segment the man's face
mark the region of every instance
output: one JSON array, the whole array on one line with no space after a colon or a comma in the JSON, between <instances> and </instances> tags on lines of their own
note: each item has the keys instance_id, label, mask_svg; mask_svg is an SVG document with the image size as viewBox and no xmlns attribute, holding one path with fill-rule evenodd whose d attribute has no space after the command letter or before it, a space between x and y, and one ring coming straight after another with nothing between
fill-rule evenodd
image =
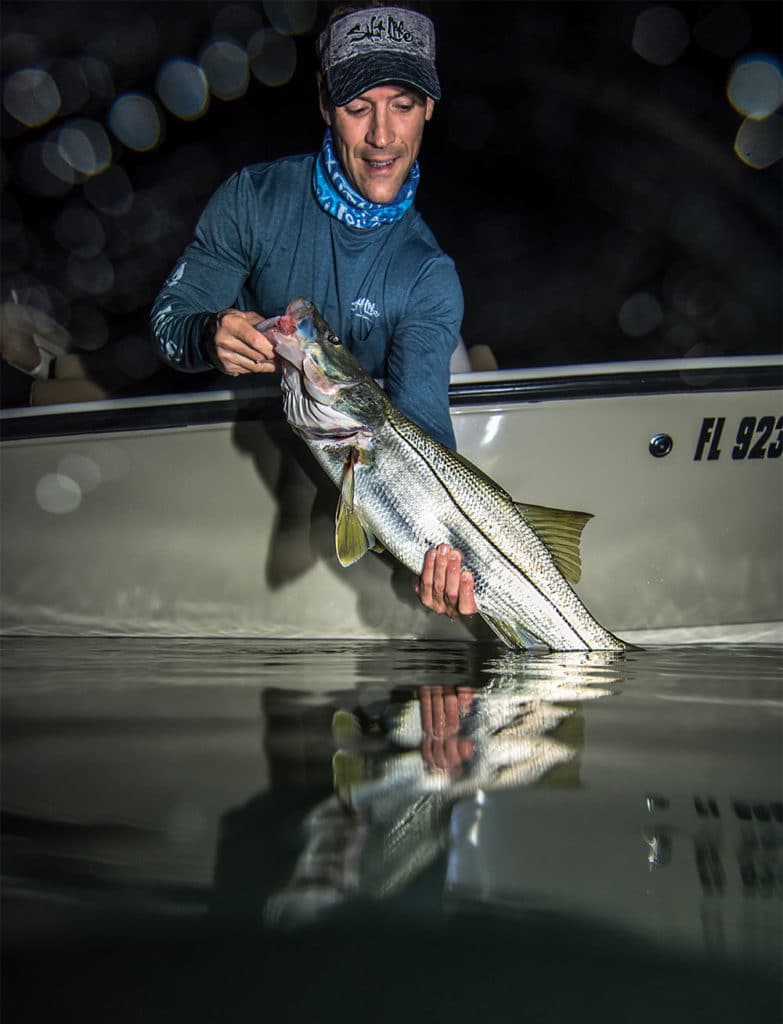
<instances>
[{"instance_id":1,"label":"man's face","mask_svg":"<svg viewBox=\"0 0 783 1024\"><path fill-rule=\"evenodd\" d=\"M336 107L326 104L325 89L320 89L322 115L331 129L335 152L352 186L371 202L388 203L396 197L419 153L425 123L431 119L435 102L404 85L391 84L374 87L344 106Z\"/></svg>"}]
</instances>

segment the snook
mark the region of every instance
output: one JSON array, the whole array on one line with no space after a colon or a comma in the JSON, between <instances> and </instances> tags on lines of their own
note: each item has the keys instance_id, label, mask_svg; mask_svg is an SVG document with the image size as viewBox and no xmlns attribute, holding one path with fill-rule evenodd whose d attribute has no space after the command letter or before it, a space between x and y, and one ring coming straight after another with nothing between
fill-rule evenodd
<instances>
[{"instance_id":1,"label":"snook","mask_svg":"<svg viewBox=\"0 0 783 1024\"><path fill-rule=\"evenodd\" d=\"M426 551L443 542L461 550L464 566L472 571L479 613L503 641L511 647L546 646L555 650L619 650L628 646L603 628L590 614L570 586L582 574L578 542L589 515L516 503L501 487L465 459L434 440L396 409L383 391L339 341L312 304L298 297L289 304L285 314L257 325L273 343L282 366L282 387L286 417L340 491L336 519L336 547L339 560L344 567L358 560L369 549L384 547L415 574L420 574Z\"/></svg>"}]
</instances>

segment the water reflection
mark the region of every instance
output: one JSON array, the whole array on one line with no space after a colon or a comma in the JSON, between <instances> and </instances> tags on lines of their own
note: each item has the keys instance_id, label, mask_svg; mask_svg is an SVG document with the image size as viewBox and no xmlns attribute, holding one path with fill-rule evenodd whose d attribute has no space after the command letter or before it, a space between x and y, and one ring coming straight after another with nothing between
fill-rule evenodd
<instances>
[{"instance_id":1,"label":"water reflection","mask_svg":"<svg viewBox=\"0 0 783 1024\"><path fill-rule=\"evenodd\" d=\"M747 1008L748 992L778 1011L783 863L781 647L669 647L614 655L500 655L497 644L185 640L4 638L2 656L3 940L23 978L38 978L42 965L80 992L125 990L124 964L168 987L173 956L185 962L176 989L227 970L234 999L237 961L247 964L246 992L287 1003L300 996L319 1020L323 998L344 998L325 979L363 976L377 992L404 949L407 991L422 994L474 970L477 949L493 978L501 971L505 988L483 987L478 977L460 994L479 1011L493 994L518 993L523 970L525 995L545 975L535 1018L565 1020L588 991L622 1013L599 1018L624 1021L652 972L691 988L699 971L704 1020L778 1020ZM558 1014L550 1010L564 964L579 982ZM685 1001L679 1018L662 1005L642 1019L692 1020ZM746 1016L724 1014L726 993L734 992ZM196 994L192 1020L205 1019Z\"/></svg>"},{"instance_id":2,"label":"water reflection","mask_svg":"<svg viewBox=\"0 0 783 1024\"><path fill-rule=\"evenodd\" d=\"M486 793L508 787L531 786L546 778L571 787L579 784L578 756L583 742L581 703L610 696L623 680L624 656L592 651L588 654L512 655L486 662L476 674L475 684L431 683L398 692L386 703L372 709L343 707L333 712L331 730L336 748L331 760L333 792L310 811L305 818L306 844L286 885L269 900L262 915L267 923L288 925L308 920L349 900L395 897L449 847L450 812L458 801L477 799L480 806ZM290 701L285 693L266 693L265 714L275 720ZM475 846L481 841L477 820L469 841Z\"/></svg>"}]
</instances>

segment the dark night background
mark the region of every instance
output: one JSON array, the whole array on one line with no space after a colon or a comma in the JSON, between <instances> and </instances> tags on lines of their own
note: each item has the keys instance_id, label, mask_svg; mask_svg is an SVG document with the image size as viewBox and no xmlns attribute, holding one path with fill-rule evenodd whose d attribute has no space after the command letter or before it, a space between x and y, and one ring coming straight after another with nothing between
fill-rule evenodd
<instances>
[{"instance_id":1,"label":"dark night background","mask_svg":"<svg viewBox=\"0 0 783 1024\"><path fill-rule=\"evenodd\" d=\"M425 134L417 205L460 271L467 304L463 332L467 344L489 343L503 368L618 359L777 352L781 335L781 6L776 3L443 2L423 5L436 21L443 98ZM330 5L273 3L4 3L2 10L2 300L44 309L70 330L75 348L103 354L119 371L116 393L131 394L208 385L211 374L188 378L160 367L150 350L146 322L150 302L187 241L207 197L226 176L244 164L317 148L323 134L314 85L314 42ZM177 58L206 65L205 48L217 38L250 55L251 70L244 94L227 100L211 95L206 111L185 119L171 112L161 94L161 69ZM118 132L111 112L127 93L139 93L156 105L160 136L139 149ZM30 68L46 71L60 95L57 111L20 121L18 104L31 102L15 74ZM93 142L86 165L74 138Z\"/></svg>"}]
</instances>

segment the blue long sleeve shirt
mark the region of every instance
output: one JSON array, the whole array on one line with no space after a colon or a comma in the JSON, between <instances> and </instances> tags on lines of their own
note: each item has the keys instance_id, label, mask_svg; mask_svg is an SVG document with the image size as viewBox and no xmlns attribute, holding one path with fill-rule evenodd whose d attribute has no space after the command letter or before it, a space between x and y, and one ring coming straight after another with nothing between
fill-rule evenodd
<instances>
[{"instance_id":1,"label":"blue long sleeve shirt","mask_svg":"<svg viewBox=\"0 0 783 1024\"><path fill-rule=\"evenodd\" d=\"M164 360L178 369L193 372L212 368L201 348L206 316L225 308L252 309L265 318L282 313L291 299L299 295L313 302L338 336L371 375L381 379L392 402L422 428L448 446L455 447L448 405L449 362L459 337L463 311L462 291L453 261L445 255L414 206L397 222L366 229L353 228L326 213L317 203L312 188L313 153L246 167L227 180L210 199L197 225L195 235L158 294L151 313L152 332Z\"/></svg>"}]
</instances>

